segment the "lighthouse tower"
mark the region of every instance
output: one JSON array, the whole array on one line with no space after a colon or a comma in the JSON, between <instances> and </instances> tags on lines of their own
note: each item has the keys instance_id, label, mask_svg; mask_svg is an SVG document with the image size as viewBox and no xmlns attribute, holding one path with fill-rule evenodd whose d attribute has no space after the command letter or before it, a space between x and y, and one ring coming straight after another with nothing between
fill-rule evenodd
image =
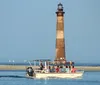
<instances>
[{"instance_id":1,"label":"lighthouse tower","mask_svg":"<svg viewBox=\"0 0 100 85\"><path fill-rule=\"evenodd\" d=\"M65 43L64 34L64 14L65 12L63 10L63 6L60 2L58 5L57 12L56 11L57 18L56 31L56 56L54 61L56 62L54 63L65 63L66 61L65 47Z\"/></svg>"}]
</instances>

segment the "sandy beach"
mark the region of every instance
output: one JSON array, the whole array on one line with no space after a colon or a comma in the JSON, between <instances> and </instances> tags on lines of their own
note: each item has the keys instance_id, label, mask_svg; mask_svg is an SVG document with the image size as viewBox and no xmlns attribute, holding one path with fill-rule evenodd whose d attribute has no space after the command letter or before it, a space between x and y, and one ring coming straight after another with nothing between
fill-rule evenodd
<instances>
[{"instance_id":1,"label":"sandy beach","mask_svg":"<svg viewBox=\"0 0 100 85\"><path fill-rule=\"evenodd\" d=\"M25 70L27 66L23 65L0 65L0 70ZM100 66L76 66L74 67L78 69L78 70L91 71L100 71ZM38 66L33 66L33 68L38 68Z\"/></svg>"}]
</instances>

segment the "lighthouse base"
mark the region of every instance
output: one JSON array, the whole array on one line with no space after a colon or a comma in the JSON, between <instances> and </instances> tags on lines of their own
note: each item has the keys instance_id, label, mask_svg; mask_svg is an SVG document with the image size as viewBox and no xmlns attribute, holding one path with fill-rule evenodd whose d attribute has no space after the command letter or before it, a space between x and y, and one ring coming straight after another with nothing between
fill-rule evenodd
<instances>
[{"instance_id":1,"label":"lighthouse base","mask_svg":"<svg viewBox=\"0 0 100 85\"><path fill-rule=\"evenodd\" d=\"M66 60L54 60L54 63L57 64L66 64Z\"/></svg>"}]
</instances>

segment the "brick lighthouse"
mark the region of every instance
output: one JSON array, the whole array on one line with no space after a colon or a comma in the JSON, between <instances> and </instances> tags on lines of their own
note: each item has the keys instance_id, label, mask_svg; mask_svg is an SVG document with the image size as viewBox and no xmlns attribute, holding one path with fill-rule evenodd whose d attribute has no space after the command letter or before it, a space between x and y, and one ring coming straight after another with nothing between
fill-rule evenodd
<instances>
[{"instance_id":1,"label":"brick lighthouse","mask_svg":"<svg viewBox=\"0 0 100 85\"><path fill-rule=\"evenodd\" d=\"M65 47L65 43L64 34L64 14L65 12L63 10L63 6L60 2L58 5L57 12L56 11L57 18L56 31L56 56L54 62L57 63L65 63L66 61Z\"/></svg>"}]
</instances>

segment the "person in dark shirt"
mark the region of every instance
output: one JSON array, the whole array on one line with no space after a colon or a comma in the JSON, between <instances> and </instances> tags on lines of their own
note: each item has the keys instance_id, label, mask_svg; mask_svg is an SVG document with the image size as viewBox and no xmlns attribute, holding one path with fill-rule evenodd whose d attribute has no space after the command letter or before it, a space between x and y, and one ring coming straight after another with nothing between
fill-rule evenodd
<instances>
[{"instance_id":1,"label":"person in dark shirt","mask_svg":"<svg viewBox=\"0 0 100 85\"><path fill-rule=\"evenodd\" d=\"M40 65L40 70L43 70L44 67L42 63Z\"/></svg>"},{"instance_id":2,"label":"person in dark shirt","mask_svg":"<svg viewBox=\"0 0 100 85\"><path fill-rule=\"evenodd\" d=\"M54 65L53 67L52 65L51 72L55 72L55 70Z\"/></svg>"}]
</instances>

